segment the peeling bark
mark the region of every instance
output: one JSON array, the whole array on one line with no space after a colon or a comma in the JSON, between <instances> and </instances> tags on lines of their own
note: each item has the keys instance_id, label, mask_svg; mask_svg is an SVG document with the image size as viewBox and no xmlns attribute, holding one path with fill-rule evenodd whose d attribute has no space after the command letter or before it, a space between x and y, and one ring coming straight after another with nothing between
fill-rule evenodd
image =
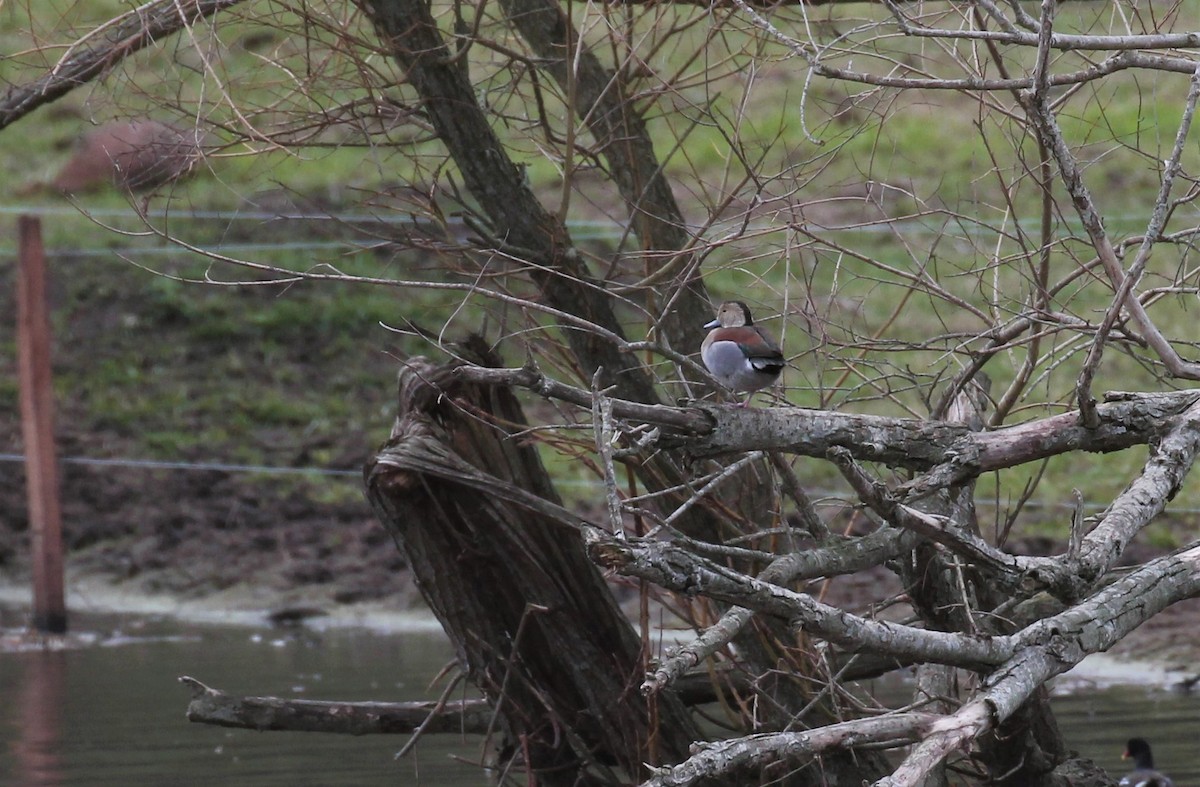
<instances>
[{"instance_id":1,"label":"peeling bark","mask_svg":"<svg viewBox=\"0 0 1200 787\"><path fill-rule=\"evenodd\" d=\"M506 723L508 745L502 748L511 759L524 747L540 784L614 784L641 772L644 763L677 761L700 735L676 698L668 694L648 703L637 690L642 674L641 645L584 550L580 532L532 507L538 498L554 508L561 508L535 450L512 436L525 422L517 402L507 390L454 384L451 371L414 358L400 373L398 418L391 437L365 472L370 502L407 557L420 590L453 642L460 661ZM480 485L489 478L494 490L521 489L524 495L485 493Z\"/></svg>"},{"instance_id":2,"label":"peeling bark","mask_svg":"<svg viewBox=\"0 0 1200 787\"><path fill-rule=\"evenodd\" d=\"M825 459L831 449L840 448L857 460L879 462L895 467L926 472L897 490L902 500L912 500L990 472L1076 451L1104 453L1152 443L1169 431L1176 417L1188 413L1200 398L1196 390L1161 393L1110 392L1096 410L1101 423L1095 430L1082 427L1077 410L990 431L974 432L964 424L799 408L739 408L703 405L648 407L639 403L613 399L613 413L619 417L642 421L668 428L655 447L684 451L697 459L763 449ZM455 372L460 378L495 385L518 385L544 396L590 407L590 394L582 389L547 379L535 369L486 369L467 366Z\"/></svg>"}]
</instances>

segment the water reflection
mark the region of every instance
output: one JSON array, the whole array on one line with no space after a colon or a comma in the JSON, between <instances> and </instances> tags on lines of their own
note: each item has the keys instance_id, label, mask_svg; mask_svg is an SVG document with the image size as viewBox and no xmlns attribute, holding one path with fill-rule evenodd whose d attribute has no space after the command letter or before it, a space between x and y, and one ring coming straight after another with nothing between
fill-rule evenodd
<instances>
[{"instance_id":1,"label":"water reflection","mask_svg":"<svg viewBox=\"0 0 1200 787\"><path fill-rule=\"evenodd\" d=\"M32 787L52 787L63 783L62 765L60 761L62 715L64 704L63 694L66 683L67 660L64 652L42 651L15 657L21 674L19 681L20 689L12 706L14 713L8 725L15 732L9 748L15 783Z\"/></svg>"},{"instance_id":2,"label":"water reflection","mask_svg":"<svg viewBox=\"0 0 1200 787\"><path fill-rule=\"evenodd\" d=\"M432 736L420 743L414 756L398 762L394 758L406 736L344 736L296 733L262 733L192 724L183 717L190 694L176 679L185 673L230 692L325 699L394 701L437 698L442 687L425 687L452 656L448 645L440 635L406 635L330 629L298 636L267 628L251 629L192 625L170 621L130 621L113 618L82 618L72 624L103 633L88 645L56 652L31 651L0 653L0 785L73 785L125 787L132 784L232 784L259 787L344 784L367 785L409 784L430 787L481 783L478 740L449 735Z\"/></svg>"},{"instance_id":3,"label":"water reflection","mask_svg":"<svg viewBox=\"0 0 1200 787\"><path fill-rule=\"evenodd\" d=\"M116 786L135 784L234 784L254 787L343 784L442 787L487 783L479 768L480 740L448 735L430 736L422 741L413 755L398 763L393 757L407 739L404 735L351 737L300 733L261 733L191 724L183 716L190 693L175 680L184 673L230 693L345 700L395 700L436 699L442 687L426 687L452 656L441 634L380 633L359 629L316 628L298 636L266 627L251 629L194 625L167 620L137 620L81 617L76 626L100 632L100 636L80 636L84 646L59 652L32 651L0 653L0 784ZM1120 759L1126 739L1137 734L1152 741L1158 765L1180 784L1200 784L1200 760L1195 743L1197 697L1141 687L1113 687L1056 697L1054 703L1068 744L1118 775L1129 769Z\"/></svg>"},{"instance_id":4,"label":"water reflection","mask_svg":"<svg viewBox=\"0 0 1200 787\"><path fill-rule=\"evenodd\" d=\"M1054 705L1061 726L1071 747L1095 761L1116 777L1132 769L1131 762L1121 760L1126 741L1132 737L1143 737L1151 743L1157 768L1171 777L1177 786L1200 784L1200 751L1197 746L1199 695L1139 686L1116 686L1093 692L1082 692L1055 698Z\"/></svg>"}]
</instances>

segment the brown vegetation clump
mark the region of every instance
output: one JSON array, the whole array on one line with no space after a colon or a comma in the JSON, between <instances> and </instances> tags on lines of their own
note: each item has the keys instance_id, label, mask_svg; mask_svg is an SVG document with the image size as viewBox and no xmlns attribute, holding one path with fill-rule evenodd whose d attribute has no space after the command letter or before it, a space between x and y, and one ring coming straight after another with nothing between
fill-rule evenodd
<instances>
[{"instance_id":1,"label":"brown vegetation clump","mask_svg":"<svg viewBox=\"0 0 1200 787\"><path fill-rule=\"evenodd\" d=\"M150 189L176 180L189 173L201 156L202 151L200 133L195 130L183 130L163 122L151 120L108 123L81 137L73 156L60 170L49 186L56 191L72 194L95 190L109 183L130 191Z\"/></svg>"}]
</instances>

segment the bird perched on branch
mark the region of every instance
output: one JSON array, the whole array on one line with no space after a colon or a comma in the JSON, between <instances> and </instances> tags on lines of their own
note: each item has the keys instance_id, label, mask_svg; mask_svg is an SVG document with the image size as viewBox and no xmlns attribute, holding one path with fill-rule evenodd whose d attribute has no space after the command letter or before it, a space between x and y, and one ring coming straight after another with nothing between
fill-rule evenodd
<instances>
[{"instance_id":1,"label":"bird perched on branch","mask_svg":"<svg viewBox=\"0 0 1200 787\"><path fill-rule=\"evenodd\" d=\"M779 346L772 337L759 326L754 325L749 308L741 301L728 301L721 304L714 319L703 327L711 329L702 345L701 356L705 366L722 384L734 391L748 393L747 398L738 406L747 407L753 392L769 385L779 377L785 365L785 359Z\"/></svg>"},{"instance_id":2,"label":"bird perched on branch","mask_svg":"<svg viewBox=\"0 0 1200 787\"><path fill-rule=\"evenodd\" d=\"M1122 759L1133 759L1135 766L1134 770L1122 778L1119 783L1120 787L1173 787L1173 782L1166 776L1154 768L1152 752L1150 746L1147 741L1141 738L1133 738L1128 741Z\"/></svg>"}]
</instances>

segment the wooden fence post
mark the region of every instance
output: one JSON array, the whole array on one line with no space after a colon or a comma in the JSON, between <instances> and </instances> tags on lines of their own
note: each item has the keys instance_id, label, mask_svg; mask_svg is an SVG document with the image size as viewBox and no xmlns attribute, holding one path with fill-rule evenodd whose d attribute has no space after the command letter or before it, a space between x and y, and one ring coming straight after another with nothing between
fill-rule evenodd
<instances>
[{"instance_id":1,"label":"wooden fence post","mask_svg":"<svg viewBox=\"0 0 1200 787\"><path fill-rule=\"evenodd\" d=\"M45 259L39 218L22 214L18 219L19 251L17 284L18 318L17 334L21 409L33 566L33 626L40 631L62 634L67 628L63 573L64 569L59 476L53 424L53 393L50 362L51 344L45 278Z\"/></svg>"}]
</instances>

